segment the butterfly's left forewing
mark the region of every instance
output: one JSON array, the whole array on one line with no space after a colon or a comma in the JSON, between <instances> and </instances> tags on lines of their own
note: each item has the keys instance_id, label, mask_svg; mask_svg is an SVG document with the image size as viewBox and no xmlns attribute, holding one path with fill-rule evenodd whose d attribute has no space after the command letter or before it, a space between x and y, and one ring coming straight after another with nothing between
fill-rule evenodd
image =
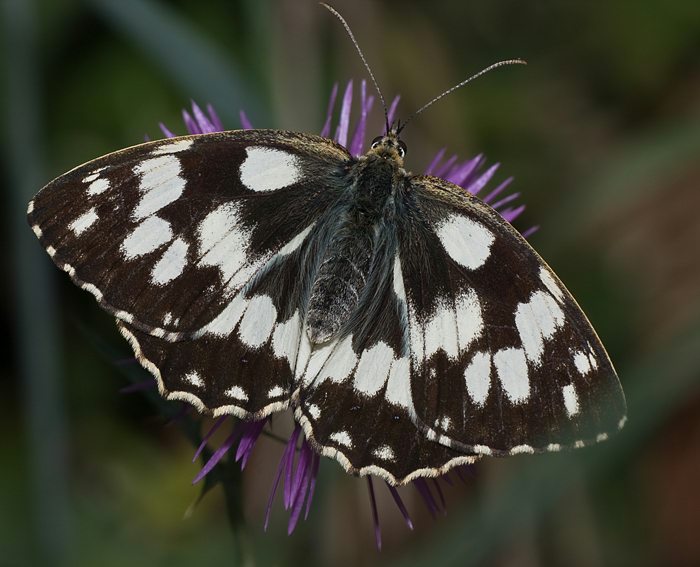
<instances>
[{"instance_id":1,"label":"butterfly's left forewing","mask_svg":"<svg viewBox=\"0 0 700 567\"><path fill-rule=\"evenodd\" d=\"M400 240L399 258L408 301L411 354L411 391L417 422L429 440L468 452L497 455L556 450L601 441L624 424L625 402L618 378L597 335L571 295L529 244L495 211L456 186L434 177L415 177L409 183L401 213L397 215Z\"/></svg>"}]
</instances>

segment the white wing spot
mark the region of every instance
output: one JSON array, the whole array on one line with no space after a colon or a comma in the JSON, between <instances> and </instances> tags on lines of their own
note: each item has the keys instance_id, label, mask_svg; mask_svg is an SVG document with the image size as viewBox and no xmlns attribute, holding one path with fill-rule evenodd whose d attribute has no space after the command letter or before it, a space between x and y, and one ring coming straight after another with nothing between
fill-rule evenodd
<instances>
[{"instance_id":1,"label":"white wing spot","mask_svg":"<svg viewBox=\"0 0 700 567\"><path fill-rule=\"evenodd\" d=\"M244 390L239 386L234 386L223 392L228 396L237 400L244 401L248 401L248 396Z\"/></svg>"},{"instance_id":2,"label":"white wing spot","mask_svg":"<svg viewBox=\"0 0 700 567\"><path fill-rule=\"evenodd\" d=\"M396 296L404 301L406 296L402 272L401 264L399 254L397 253L394 258L393 277L393 288Z\"/></svg>"},{"instance_id":3,"label":"white wing spot","mask_svg":"<svg viewBox=\"0 0 700 567\"><path fill-rule=\"evenodd\" d=\"M390 446L386 445L382 445L373 451L373 456L379 459L386 461L395 461L396 457L394 451Z\"/></svg>"},{"instance_id":4,"label":"white wing spot","mask_svg":"<svg viewBox=\"0 0 700 567\"><path fill-rule=\"evenodd\" d=\"M203 328L202 332L221 337L226 337L232 333L246 308L247 303L242 293L238 293L222 311L219 315Z\"/></svg>"},{"instance_id":5,"label":"white wing spot","mask_svg":"<svg viewBox=\"0 0 700 567\"><path fill-rule=\"evenodd\" d=\"M440 223L437 229L437 234L443 246L452 259L467 269L474 270L482 266L490 256L490 249L495 239L494 234L481 224L463 216L452 214Z\"/></svg>"},{"instance_id":6,"label":"white wing spot","mask_svg":"<svg viewBox=\"0 0 700 567\"><path fill-rule=\"evenodd\" d=\"M165 143L154 150L153 150L152 154L155 155L170 154L180 152L189 149L193 145L194 141L193 139L182 139L171 142Z\"/></svg>"},{"instance_id":7,"label":"white wing spot","mask_svg":"<svg viewBox=\"0 0 700 567\"><path fill-rule=\"evenodd\" d=\"M524 351L522 349L510 348L505 348L496 352L493 357L493 361L500 381L504 391L511 402L517 404L525 402L529 398L530 392L530 386L527 363Z\"/></svg>"},{"instance_id":8,"label":"white wing spot","mask_svg":"<svg viewBox=\"0 0 700 567\"><path fill-rule=\"evenodd\" d=\"M181 238L176 238L170 245L163 254L152 270L151 277L152 282L158 285L163 285L173 280L182 274L186 266L187 260L188 244Z\"/></svg>"},{"instance_id":9,"label":"white wing spot","mask_svg":"<svg viewBox=\"0 0 700 567\"><path fill-rule=\"evenodd\" d=\"M94 207L74 220L69 226L76 236L79 236L88 229L98 220L98 216Z\"/></svg>"},{"instance_id":10,"label":"white wing spot","mask_svg":"<svg viewBox=\"0 0 700 567\"><path fill-rule=\"evenodd\" d=\"M123 242L121 247L126 259L132 259L154 251L171 240L173 236L170 223L156 216L152 216L143 220Z\"/></svg>"},{"instance_id":11,"label":"white wing spot","mask_svg":"<svg viewBox=\"0 0 700 567\"><path fill-rule=\"evenodd\" d=\"M287 322L277 324L273 333L272 342L273 354L278 358L286 358L292 368L295 362L301 330L301 324L298 309L291 318Z\"/></svg>"},{"instance_id":12,"label":"white wing spot","mask_svg":"<svg viewBox=\"0 0 700 567\"><path fill-rule=\"evenodd\" d=\"M315 404L310 404L307 409L308 413L314 420L318 420L321 414L321 411L319 407Z\"/></svg>"},{"instance_id":13,"label":"white wing spot","mask_svg":"<svg viewBox=\"0 0 700 567\"><path fill-rule=\"evenodd\" d=\"M467 391L474 404L480 407L483 407L488 396L491 380L491 356L485 352L476 352L464 371L464 375Z\"/></svg>"},{"instance_id":14,"label":"white wing spot","mask_svg":"<svg viewBox=\"0 0 700 567\"><path fill-rule=\"evenodd\" d=\"M269 398L273 398L281 396L285 393L285 390L280 386L275 386L268 391L268 396Z\"/></svg>"},{"instance_id":15,"label":"white wing spot","mask_svg":"<svg viewBox=\"0 0 700 567\"><path fill-rule=\"evenodd\" d=\"M204 218L198 228L200 266L213 266L218 267L221 273L222 283L226 284L246 263L247 259L246 253L251 231L243 227L240 222L238 205L234 203L228 203L220 206Z\"/></svg>"},{"instance_id":16,"label":"white wing spot","mask_svg":"<svg viewBox=\"0 0 700 567\"><path fill-rule=\"evenodd\" d=\"M562 393L565 407L567 414L570 418L576 415L579 411L579 407L578 398L575 388L573 384L568 384L562 388Z\"/></svg>"},{"instance_id":17,"label":"white wing spot","mask_svg":"<svg viewBox=\"0 0 700 567\"><path fill-rule=\"evenodd\" d=\"M561 445L556 443L551 443L547 445L546 450L550 452L557 452L561 450Z\"/></svg>"},{"instance_id":18,"label":"white wing spot","mask_svg":"<svg viewBox=\"0 0 700 567\"><path fill-rule=\"evenodd\" d=\"M187 182L180 176L181 168L179 159L171 155L163 155L145 160L134 167L134 174L141 176L139 189L142 194L140 201L133 211L132 216L136 221L148 217L179 198L182 194Z\"/></svg>"},{"instance_id":19,"label":"white wing spot","mask_svg":"<svg viewBox=\"0 0 700 567\"><path fill-rule=\"evenodd\" d=\"M564 314L557 302L548 294L543 291L534 292L528 302L520 303L516 309L515 316L515 322L526 354L529 361L536 365L540 365L544 347L544 341L552 337L554 333L564 322Z\"/></svg>"},{"instance_id":20,"label":"white wing spot","mask_svg":"<svg viewBox=\"0 0 700 567\"><path fill-rule=\"evenodd\" d=\"M588 355L589 357L590 365L594 370L597 369L598 365L597 360L593 353L592 352Z\"/></svg>"},{"instance_id":21,"label":"white wing spot","mask_svg":"<svg viewBox=\"0 0 700 567\"><path fill-rule=\"evenodd\" d=\"M456 359L459 354L457 332L457 320L455 312L447 302L443 302L437 306L434 313L425 325L425 359L428 359L439 350L442 349L450 359Z\"/></svg>"},{"instance_id":22,"label":"white wing spot","mask_svg":"<svg viewBox=\"0 0 700 567\"><path fill-rule=\"evenodd\" d=\"M588 356L584 353L580 351L576 351L573 356L575 365L579 373L584 376L590 372L591 368L590 360Z\"/></svg>"},{"instance_id":23,"label":"white wing spot","mask_svg":"<svg viewBox=\"0 0 700 567\"><path fill-rule=\"evenodd\" d=\"M289 186L300 180L302 176L301 165L297 156L277 149L257 146L246 147L247 156L240 168L240 180L248 189L258 192L271 191Z\"/></svg>"},{"instance_id":24,"label":"white wing spot","mask_svg":"<svg viewBox=\"0 0 700 567\"><path fill-rule=\"evenodd\" d=\"M249 302L246 311L240 324L239 335L242 341L251 348L258 348L268 341L275 325L277 315L277 311L270 297L266 295L260 295L252 298Z\"/></svg>"},{"instance_id":25,"label":"white wing spot","mask_svg":"<svg viewBox=\"0 0 700 567\"><path fill-rule=\"evenodd\" d=\"M49 245L46 249L46 250L50 257L54 257L56 253L56 251L54 247Z\"/></svg>"},{"instance_id":26,"label":"white wing spot","mask_svg":"<svg viewBox=\"0 0 700 567\"><path fill-rule=\"evenodd\" d=\"M534 454L534 449L530 445L525 444L512 447L509 452L511 455L524 454Z\"/></svg>"},{"instance_id":27,"label":"white wing spot","mask_svg":"<svg viewBox=\"0 0 700 567\"><path fill-rule=\"evenodd\" d=\"M33 225L32 228L33 231L38 238L41 238L43 234L42 230L41 229L38 225Z\"/></svg>"},{"instance_id":28,"label":"white wing spot","mask_svg":"<svg viewBox=\"0 0 700 567\"><path fill-rule=\"evenodd\" d=\"M281 257L289 255L299 248L306 238L311 231L314 225L312 224L298 234L283 247L279 251L277 255Z\"/></svg>"},{"instance_id":29,"label":"white wing spot","mask_svg":"<svg viewBox=\"0 0 700 567\"><path fill-rule=\"evenodd\" d=\"M473 289L469 289L468 291L459 295L456 300L456 317L459 348L461 352L466 351L472 342L480 337L484 327L481 306L477 294Z\"/></svg>"},{"instance_id":30,"label":"white wing spot","mask_svg":"<svg viewBox=\"0 0 700 567\"><path fill-rule=\"evenodd\" d=\"M601 433L596 436L596 441L599 442L603 442L607 440L608 440L608 434L606 433Z\"/></svg>"},{"instance_id":31,"label":"white wing spot","mask_svg":"<svg viewBox=\"0 0 700 567\"><path fill-rule=\"evenodd\" d=\"M190 384L196 387L204 387L204 382L198 372L193 371L188 373L184 376L184 380Z\"/></svg>"},{"instance_id":32,"label":"white wing spot","mask_svg":"<svg viewBox=\"0 0 700 567\"><path fill-rule=\"evenodd\" d=\"M415 412L412 400L412 395L410 381L410 361L408 357L396 359L392 364L386 387L385 397L388 402L395 404L406 409L410 415L415 415Z\"/></svg>"},{"instance_id":33,"label":"white wing spot","mask_svg":"<svg viewBox=\"0 0 700 567\"><path fill-rule=\"evenodd\" d=\"M352 449L352 439L347 431L340 431L332 433L329 437L330 440L347 447Z\"/></svg>"},{"instance_id":34,"label":"white wing spot","mask_svg":"<svg viewBox=\"0 0 700 567\"><path fill-rule=\"evenodd\" d=\"M488 456L492 455L492 450L490 447L483 445L473 445L472 449L474 453L483 455Z\"/></svg>"},{"instance_id":35,"label":"white wing spot","mask_svg":"<svg viewBox=\"0 0 700 567\"><path fill-rule=\"evenodd\" d=\"M362 393L370 396L375 394L384 386L392 364L394 360L394 350L381 340L373 346L362 353L360 360L355 373L353 385L356 390Z\"/></svg>"},{"instance_id":36,"label":"white wing spot","mask_svg":"<svg viewBox=\"0 0 700 567\"><path fill-rule=\"evenodd\" d=\"M547 268L546 269L543 265L540 269L540 279L549 292L560 302L564 299L564 293L560 286L557 283Z\"/></svg>"},{"instance_id":37,"label":"white wing spot","mask_svg":"<svg viewBox=\"0 0 700 567\"><path fill-rule=\"evenodd\" d=\"M585 447L585 442L582 440L577 440L576 442L575 440L574 447L577 448L581 448Z\"/></svg>"},{"instance_id":38,"label":"white wing spot","mask_svg":"<svg viewBox=\"0 0 700 567\"><path fill-rule=\"evenodd\" d=\"M102 178L98 178L90 183L87 192L88 196L93 196L101 194L109 188L110 184L108 179Z\"/></svg>"},{"instance_id":39,"label":"white wing spot","mask_svg":"<svg viewBox=\"0 0 700 567\"><path fill-rule=\"evenodd\" d=\"M172 315L171 312L168 312L164 315L163 320L163 325L167 326L171 323L172 319Z\"/></svg>"},{"instance_id":40,"label":"white wing spot","mask_svg":"<svg viewBox=\"0 0 700 567\"><path fill-rule=\"evenodd\" d=\"M334 351L325 363L323 368L319 376L321 380L328 378L333 382L341 382L348 378L358 362L357 356L352 347L352 335L348 335L337 346Z\"/></svg>"},{"instance_id":41,"label":"white wing spot","mask_svg":"<svg viewBox=\"0 0 700 567\"><path fill-rule=\"evenodd\" d=\"M28 215L32 213L34 209L34 201L32 200L28 203L27 212Z\"/></svg>"}]
</instances>

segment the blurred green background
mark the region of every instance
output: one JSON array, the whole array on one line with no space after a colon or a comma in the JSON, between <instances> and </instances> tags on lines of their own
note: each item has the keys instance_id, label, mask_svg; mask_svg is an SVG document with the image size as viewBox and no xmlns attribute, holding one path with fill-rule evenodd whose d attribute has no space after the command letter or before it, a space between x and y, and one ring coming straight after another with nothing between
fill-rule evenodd
<instances>
[{"instance_id":1,"label":"blurred green background","mask_svg":"<svg viewBox=\"0 0 700 567\"><path fill-rule=\"evenodd\" d=\"M388 98L400 92L403 118L439 91L500 58L524 57L530 66L500 69L444 100L413 122L406 134L409 167L419 172L441 146L466 157L481 152L502 164L500 179L512 174L529 207L518 227L542 226L531 241L567 284L594 323L619 371L629 401L629 422L622 434L601 446L572 453L483 462L465 487L446 488L449 514L433 522L411 490L403 491L417 527L407 530L383 486L377 485L385 544L381 554L375 550L365 483L341 473L337 463L324 459L311 517L287 538L285 514L276 506L268 534L262 532L264 507L282 446L265 439L227 500L219 487L191 510L200 489L189 484L200 465L191 463L192 444L145 396L117 394L140 370L118 362L132 354L106 315L51 264L24 222L26 203L46 181L84 161L158 135L159 120L184 133L178 113L191 100L213 103L229 127L238 128L238 110L244 107L255 125L319 132L332 83L366 75L340 24L313 1L1 0L1 98L3 218L2 343L3 394L0 398L0 565L234 565L243 562L260 565L581 565L700 565L700 223L700 4L696 0L595 2L572 0L430 2L337 0L333 3L349 20ZM242 521L232 534L225 502Z\"/></svg>"}]
</instances>

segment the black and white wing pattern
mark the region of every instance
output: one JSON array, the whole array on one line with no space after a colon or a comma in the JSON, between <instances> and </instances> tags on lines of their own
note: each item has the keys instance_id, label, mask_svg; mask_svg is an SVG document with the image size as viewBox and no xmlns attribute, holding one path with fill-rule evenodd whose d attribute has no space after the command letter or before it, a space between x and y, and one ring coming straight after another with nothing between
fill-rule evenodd
<instances>
[{"instance_id":1,"label":"black and white wing pattern","mask_svg":"<svg viewBox=\"0 0 700 567\"><path fill-rule=\"evenodd\" d=\"M306 437L321 454L337 459L348 472L360 475L378 475L392 484L402 484L421 477L436 476L455 466L473 464L479 457L473 453L427 440L425 432L417 423L411 395L411 348L406 297L397 260L397 226L391 213L379 226L376 249L371 270L358 306L338 336L327 343L311 349L309 356L300 361L296 371L299 377L298 388L293 397L296 418L304 428Z\"/></svg>"},{"instance_id":2,"label":"black and white wing pattern","mask_svg":"<svg viewBox=\"0 0 700 567\"><path fill-rule=\"evenodd\" d=\"M399 259L407 299L411 355L411 394L417 422L429 438L445 446L469 452L496 456L559 450L566 447L578 447L601 441L624 425L626 407L623 392L614 369L592 326L562 283L524 239L492 209L454 185L437 178L419 176L411 181L398 231L401 235Z\"/></svg>"},{"instance_id":3,"label":"black and white wing pattern","mask_svg":"<svg viewBox=\"0 0 700 567\"><path fill-rule=\"evenodd\" d=\"M604 349L584 314L553 272L522 237L498 213L458 187L438 178L409 176L395 191L391 212L377 230L383 242L375 259L374 280L359 305L355 315L338 338L312 354L292 403L309 439L325 454L337 458L349 472L380 475L392 484L402 484L421 476L436 476L457 465L472 462L482 455L498 456L558 450L602 441L624 424L625 402L620 383Z\"/></svg>"},{"instance_id":4,"label":"black and white wing pattern","mask_svg":"<svg viewBox=\"0 0 700 567\"><path fill-rule=\"evenodd\" d=\"M350 157L346 150L329 140L315 136L277 131L247 130L168 139L139 145L89 162L49 183L28 206L29 223L56 265L68 273L76 284L93 294L102 307L114 315L142 364L156 376L162 394L171 399L185 399L201 409L247 417L260 417L287 406L301 336L304 301L314 269L300 271L298 265L314 266L311 248L324 244L324 215L332 215Z\"/></svg>"}]
</instances>

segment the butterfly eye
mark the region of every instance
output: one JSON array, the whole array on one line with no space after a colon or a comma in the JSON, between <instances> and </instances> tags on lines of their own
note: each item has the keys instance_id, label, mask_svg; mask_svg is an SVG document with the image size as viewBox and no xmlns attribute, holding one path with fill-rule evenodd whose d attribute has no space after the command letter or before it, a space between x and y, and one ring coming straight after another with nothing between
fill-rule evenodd
<instances>
[{"instance_id":1,"label":"butterfly eye","mask_svg":"<svg viewBox=\"0 0 700 567\"><path fill-rule=\"evenodd\" d=\"M398 151L400 157L402 158L406 155L407 151L407 147L405 143L403 141L399 141L398 147L397 151Z\"/></svg>"},{"instance_id":2,"label":"butterfly eye","mask_svg":"<svg viewBox=\"0 0 700 567\"><path fill-rule=\"evenodd\" d=\"M378 136L372 141L371 145L371 149L376 149L380 144L383 138L382 136Z\"/></svg>"}]
</instances>

